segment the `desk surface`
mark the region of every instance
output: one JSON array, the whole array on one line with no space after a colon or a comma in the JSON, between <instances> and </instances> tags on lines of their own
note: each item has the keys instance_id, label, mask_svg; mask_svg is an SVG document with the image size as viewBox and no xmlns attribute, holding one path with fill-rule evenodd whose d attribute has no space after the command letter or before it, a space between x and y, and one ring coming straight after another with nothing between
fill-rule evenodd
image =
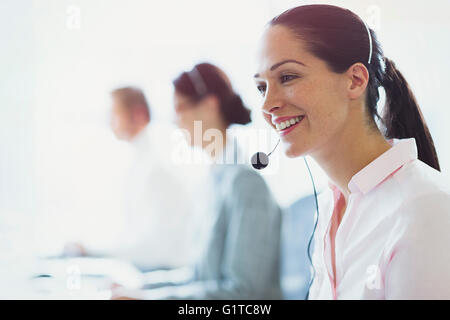
<instances>
[{"instance_id":1,"label":"desk surface","mask_svg":"<svg viewBox=\"0 0 450 320\"><path fill-rule=\"evenodd\" d=\"M41 259L37 264L34 277L30 280L30 285L32 293L29 298L32 299L109 299L111 295L110 287L114 283L118 283L129 288L138 288L142 286L143 282L143 277L140 271L131 264L120 260L100 258L72 258L54 259Z\"/></svg>"}]
</instances>

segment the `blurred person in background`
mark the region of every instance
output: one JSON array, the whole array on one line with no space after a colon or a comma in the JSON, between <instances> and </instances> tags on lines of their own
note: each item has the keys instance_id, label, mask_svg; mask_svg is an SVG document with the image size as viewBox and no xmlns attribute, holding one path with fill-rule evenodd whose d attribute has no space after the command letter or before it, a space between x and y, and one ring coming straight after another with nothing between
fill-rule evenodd
<instances>
[{"instance_id":1,"label":"blurred person in background","mask_svg":"<svg viewBox=\"0 0 450 320\"><path fill-rule=\"evenodd\" d=\"M244 106L240 96L235 93L225 73L216 66L206 63L195 65L191 71L182 73L174 82L175 91L174 98L177 125L188 133L188 143L193 147L199 147L206 151L209 144L202 137L211 130L223 138L218 148L208 154L213 162L210 169L209 195L198 194L197 201L207 201L209 208L198 227L197 238L198 248L195 262L192 267L162 272L147 273L147 290L133 291L122 288L118 288L113 291L113 298L120 299L136 298L141 299L276 299L280 297L279 268L281 211L262 177L246 164L235 164L234 160L237 153L234 142L226 133L228 126L235 124L245 125L250 122L250 111ZM201 123L201 132L196 131L195 126ZM194 134L201 134L200 139Z\"/></svg>"},{"instance_id":2,"label":"blurred person in background","mask_svg":"<svg viewBox=\"0 0 450 320\"><path fill-rule=\"evenodd\" d=\"M81 244L73 243L67 244L65 249L66 255L83 255L108 256L130 261L143 271L161 268L172 268L182 266L190 261L188 240L189 236L190 203L186 188L175 175L173 168L169 167L171 156L162 146L161 138L170 133L161 130L160 126L150 125L151 115L149 105L141 89L134 87L122 87L112 91L111 128L117 138L127 142L131 145L134 152L134 159L121 189L123 194L122 209L125 222L121 234L117 234L116 241L109 248L90 250Z\"/></svg>"}]
</instances>

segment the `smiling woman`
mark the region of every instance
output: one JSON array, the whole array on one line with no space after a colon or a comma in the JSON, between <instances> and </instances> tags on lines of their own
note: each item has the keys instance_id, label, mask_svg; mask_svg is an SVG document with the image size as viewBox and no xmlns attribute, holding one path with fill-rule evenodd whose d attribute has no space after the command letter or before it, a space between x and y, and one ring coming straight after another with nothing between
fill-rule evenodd
<instances>
[{"instance_id":1,"label":"smiling woman","mask_svg":"<svg viewBox=\"0 0 450 320\"><path fill-rule=\"evenodd\" d=\"M439 271L450 269L450 254L447 245L450 241L447 230L450 226L450 193L439 172L440 168L433 141L416 100L405 79L392 61L384 56L375 33L356 15L350 11L339 7L326 5L308 5L291 9L274 18L265 31L260 51L259 70L255 77L256 84L264 99L262 109L266 121L279 133L288 157L311 155L329 176L329 187L320 197L321 216L318 221L313 262L316 273L309 297L315 299L361 299L450 298L450 275ZM377 113L380 86L386 92L386 103L381 116ZM377 285L372 285L373 270L377 270ZM377 118L381 123L380 129L376 122Z\"/></svg>"}]
</instances>

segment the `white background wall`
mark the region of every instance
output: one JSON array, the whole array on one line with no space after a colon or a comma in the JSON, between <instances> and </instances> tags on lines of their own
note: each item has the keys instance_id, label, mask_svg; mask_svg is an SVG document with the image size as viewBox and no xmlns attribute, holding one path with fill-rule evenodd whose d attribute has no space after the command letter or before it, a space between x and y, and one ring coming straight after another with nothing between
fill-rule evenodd
<instances>
[{"instance_id":1,"label":"white background wall","mask_svg":"<svg viewBox=\"0 0 450 320\"><path fill-rule=\"evenodd\" d=\"M378 33L386 55L395 61L410 83L419 101L435 141L443 172L450 172L450 149L446 140L450 135L450 114L446 91L450 84L449 78L450 24L448 17L450 2L446 0L420 1L355 0L331 1L304 1L234 0L222 1L200 0L183 1L111 0L1 0L0 6L0 217L23 230L27 227L39 231L36 240L40 248L58 250L65 239L100 241L109 234L113 234L117 225L101 223L118 214L114 184L128 159L128 148L114 139L108 128L109 91L116 86L133 84L144 88L150 101L155 123L169 123L172 117L172 78L201 60L216 63L229 74L236 89L254 111L254 123L250 127L266 129L259 111L260 99L252 79L256 69L255 50L264 25L271 17L292 6L309 3L328 3L347 7L363 17ZM269 171L265 176L280 203L285 206L301 196L313 192L302 159L286 159L278 149L279 162L275 170ZM327 183L324 175L314 163L313 170L319 187ZM268 145L251 145L250 150L267 149Z\"/></svg>"}]
</instances>

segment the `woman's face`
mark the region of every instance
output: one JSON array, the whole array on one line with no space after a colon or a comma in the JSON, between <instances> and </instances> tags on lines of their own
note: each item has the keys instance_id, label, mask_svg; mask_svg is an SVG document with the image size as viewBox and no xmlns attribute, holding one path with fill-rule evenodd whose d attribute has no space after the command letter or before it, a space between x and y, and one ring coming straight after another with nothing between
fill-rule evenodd
<instances>
[{"instance_id":1,"label":"woman's face","mask_svg":"<svg viewBox=\"0 0 450 320\"><path fill-rule=\"evenodd\" d=\"M256 84L263 97L263 114L266 120L279 134L284 146L286 155L290 157L296 157L317 152L333 144L333 140L341 134L345 127L349 114L349 99L347 93L348 77L330 71L325 62L308 52L305 47L305 43L286 27L278 25L269 27L264 34L261 45L258 72L255 76Z\"/></svg>"},{"instance_id":2,"label":"woman's face","mask_svg":"<svg viewBox=\"0 0 450 320\"><path fill-rule=\"evenodd\" d=\"M177 126L181 129L187 130L189 132L191 139L191 146L193 142L194 130L194 121L201 120L196 109L195 103L193 102L189 96L181 94L175 91L174 96L175 118L175 122Z\"/></svg>"},{"instance_id":3,"label":"woman's face","mask_svg":"<svg viewBox=\"0 0 450 320\"><path fill-rule=\"evenodd\" d=\"M174 95L175 117L175 122L178 127L187 131L190 135L190 140L189 142L191 146L205 147L205 142L203 138L204 133L210 129L214 129L221 128L224 124L223 117L220 111L220 103L214 95L209 95L196 102L192 101L192 98L186 95L175 91Z\"/></svg>"}]
</instances>

